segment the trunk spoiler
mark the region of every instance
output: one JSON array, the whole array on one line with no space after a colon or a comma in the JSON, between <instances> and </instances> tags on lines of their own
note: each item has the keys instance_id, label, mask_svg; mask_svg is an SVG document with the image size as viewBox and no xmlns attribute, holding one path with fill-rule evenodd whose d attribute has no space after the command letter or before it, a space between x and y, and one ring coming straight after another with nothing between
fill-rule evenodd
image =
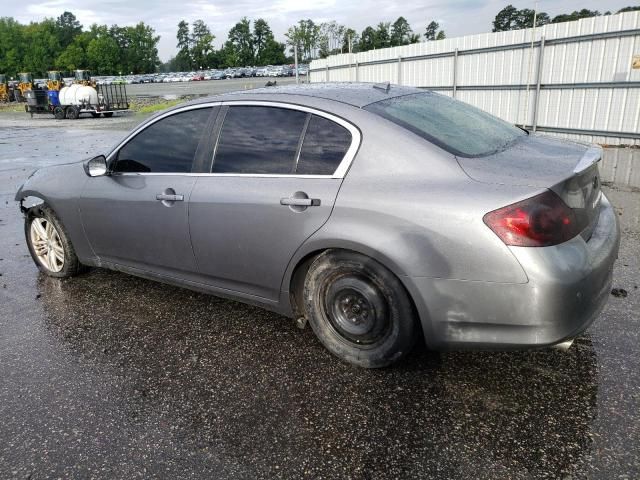
<instances>
[{"instance_id":1,"label":"trunk spoiler","mask_svg":"<svg viewBox=\"0 0 640 480\"><path fill-rule=\"evenodd\" d=\"M587 150L576 165L573 170L574 174L580 173L586 170L594 164L601 160L603 151L602 147L598 145L593 145Z\"/></svg>"}]
</instances>

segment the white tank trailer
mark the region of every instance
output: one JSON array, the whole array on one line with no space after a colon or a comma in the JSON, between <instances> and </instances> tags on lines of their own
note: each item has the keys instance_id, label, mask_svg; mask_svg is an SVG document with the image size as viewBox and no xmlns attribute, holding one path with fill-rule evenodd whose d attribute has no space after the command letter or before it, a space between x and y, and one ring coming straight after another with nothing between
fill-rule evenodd
<instances>
[{"instance_id":1,"label":"white tank trailer","mask_svg":"<svg viewBox=\"0 0 640 480\"><path fill-rule=\"evenodd\" d=\"M101 85L96 88L80 84L73 84L62 88L59 92L42 90L35 90L27 92L27 103L24 110L32 115L38 113L53 113L56 119L76 119L82 114L89 114L95 117L101 116L110 117L117 111L123 111L129 109L125 85Z\"/></svg>"}]
</instances>

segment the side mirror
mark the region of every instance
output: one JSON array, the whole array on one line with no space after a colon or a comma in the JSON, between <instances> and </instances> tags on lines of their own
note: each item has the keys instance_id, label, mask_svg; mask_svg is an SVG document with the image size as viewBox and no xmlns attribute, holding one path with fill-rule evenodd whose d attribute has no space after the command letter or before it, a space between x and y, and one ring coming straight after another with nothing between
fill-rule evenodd
<instances>
[{"instance_id":1,"label":"side mirror","mask_svg":"<svg viewBox=\"0 0 640 480\"><path fill-rule=\"evenodd\" d=\"M93 177L105 176L108 172L107 162L104 155L100 155L88 160L85 164L85 171L88 176Z\"/></svg>"}]
</instances>

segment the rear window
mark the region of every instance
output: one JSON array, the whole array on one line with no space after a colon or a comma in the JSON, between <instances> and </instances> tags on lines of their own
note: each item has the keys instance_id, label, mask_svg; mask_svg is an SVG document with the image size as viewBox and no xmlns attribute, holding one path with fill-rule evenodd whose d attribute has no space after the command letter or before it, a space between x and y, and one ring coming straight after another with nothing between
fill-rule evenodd
<instances>
[{"instance_id":1,"label":"rear window","mask_svg":"<svg viewBox=\"0 0 640 480\"><path fill-rule=\"evenodd\" d=\"M518 138L526 134L524 131L481 110L459 101L454 100L448 97L430 92L426 92L388 99L368 105L364 108L385 118L417 134L431 142L456 155L468 157L484 156L504 149Z\"/></svg>"}]
</instances>

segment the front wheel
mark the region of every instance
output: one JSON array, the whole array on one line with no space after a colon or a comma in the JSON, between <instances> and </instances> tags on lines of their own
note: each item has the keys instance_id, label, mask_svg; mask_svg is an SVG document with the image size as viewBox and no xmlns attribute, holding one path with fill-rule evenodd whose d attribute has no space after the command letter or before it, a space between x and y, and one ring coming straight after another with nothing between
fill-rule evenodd
<instances>
[{"instance_id":1,"label":"front wheel","mask_svg":"<svg viewBox=\"0 0 640 480\"><path fill-rule=\"evenodd\" d=\"M79 261L69 237L61 222L50 208L44 205L31 208L28 212L25 221L25 235L30 254L39 269L44 273L53 277L63 278L70 277L82 272L85 268Z\"/></svg>"},{"instance_id":2,"label":"front wheel","mask_svg":"<svg viewBox=\"0 0 640 480\"><path fill-rule=\"evenodd\" d=\"M304 282L304 306L310 325L320 341L330 352L349 363L368 368L378 368L387 366L399 360L413 348L418 331L413 306L406 291L396 276L377 261L358 253L339 250L330 250L317 257L310 267Z\"/></svg>"}]
</instances>

